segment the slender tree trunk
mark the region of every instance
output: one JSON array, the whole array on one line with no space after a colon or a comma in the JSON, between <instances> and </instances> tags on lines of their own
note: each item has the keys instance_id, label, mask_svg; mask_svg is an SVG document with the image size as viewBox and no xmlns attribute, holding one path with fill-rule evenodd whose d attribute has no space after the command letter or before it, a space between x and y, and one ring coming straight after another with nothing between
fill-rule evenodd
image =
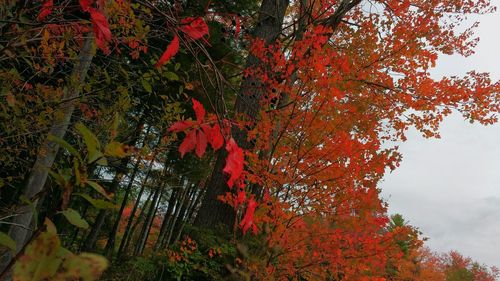
<instances>
[{"instance_id":1,"label":"slender tree trunk","mask_svg":"<svg viewBox=\"0 0 500 281\"><path fill-rule=\"evenodd\" d=\"M141 231L140 234L139 239L134 250L134 255L141 255L144 249L145 243L146 243L149 232L153 218L153 215L157 205L157 201L159 198L162 192L163 188L163 184L161 184L155 189L154 194L151 204Z\"/></svg>"},{"instance_id":2,"label":"slender tree trunk","mask_svg":"<svg viewBox=\"0 0 500 281\"><path fill-rule=\"evenodd\" d=\"M188 215L186 220L191 223L192 223L194 217L197 213L197 209L199 208L199 205L204 196L206 191L205 184L206 183L202 183L199 187L200 190L196 196L196 198L193 203L189 211L188 210Z\"/></svg>"},{"instance_id":3,"label":"slender tree trunk","mask_svg":"<svg viewBox=\"0 0 500 281\"><path fill-rule=\"evenodd\" d=\"M178 241L183 231L186 221L186 215L189 208L192 202L192 198L194 195L196 191L196 187L195 185L191 185L190 190L185 193L185 197L183 201L182 207L178 215L176 220L176 224L173 227L173 236L171 237L175 237L173 240L168 242L172 244Z\"/></svg>"},{"instance_id":4,"label":"slender tree trunk","mask_svg":"<svg viewBox=\"0 0 500 281\"><path fill-rule=\"evenodd\" d=\"M174 205L176 204L178 192L178 189L174 189L171 194L169 200L167 210L165 213L164 218L161 225L159 234L153 250L156 252L160 247L162 245L166 235L170 222L172 219L172 213L174 209Z\"/></svg>"},{"instance_id":5,"label":"slender tree trunk","mask_svg":"<svg viewBox=\"0 0 500 281\"><path fill-rule=\"evenodd\" d=\"M146 213L146 210L151 201L152 195L153 197L154 192L150 192L147 199L146 200L140 213L139 214L137 219L133 225L130 231L130 233L125 242L124 249L124 250L128 248L130 242L132 241L134 233L137 227L143 219Z\"/></svg>"},{"instance_id":6,"label":"slender tree trunk","mask_svg":"<svg viewBox=\"0 0 500 281\"><path fill-rule=\"evenodd\" d=\"M98 238L107 216L110 214L110 210L105 209L100 210L90 231L85 242L83 249L86 251L92 251ZM130 161L131 157L126 157L121 159L116 171L115 175L108 191L112 193L116 193L119 187L122 178L126 175L128 171L127 166ZM142 115L140 120L135 128L133 132L130 140L125 143L131 145L135 145L139 139L144 125L144 115Z\"/></svg>"},{"instance_id":7,"label":"slender tree trunk","mask_svg":"<svg viewBox=\"0 0 500 281\"><path fill-rule=\"evenodd\" d=\"M139 157L136 162L134 166L133 171L130 177L129 182L126 188L123 200L113 225L108 235L108 239L106 244L104 253L107 257L111 256L115 246L115 241L116 235L123 212L127 203L130 192L132 188L135 177L139 168L139 165L143 158Z\"/></svg>"},{"instance_id":8,"label":"slender tree trunk","mask_svg":"<svg viewBox=\"0 0 500 281\"><path fill-rule=\"evenodd\" d=\"M217 197L224 194L228 191L225 176L222 171L225 164L226 152L223 150L218 154L215 166L207 187L207 191L205 195L197 217L194 224L209 228L214 228L221 224L231 229L235 219L235 212L232 207L219 201ZM281 33L283 22L285 12L289 4L289 0L263 0L261 5L259 18L253 33L258 38L264 40L266 44L270 44L274 42ZM243 81L240 86L240 90L235 105L235 111L236 115L243 115L249 120L255 120L260 110L260 103L261 97L266 90L260 82L254 78L250 78ZM232 132L233 137L240 147L250 149L252 145L246 141L247 132L243 130L233 127ZM251 67L259 64L259 60L255 57L250 55L247 60L246 67Z\"/></svg>"},{"instance_id":9,"label":"slender tree trunk","mask_svg":"<svg viewBox=\"0 0 500 281\"><path fill-rule=\"evenodd\" d=\"M150 175L153 163L154 163L156 154L155 154L149 164L147 170L146 174L142 182L141 188L139 192L135 203L132 210L126 226L124 234L120 242L120 245L117 253L117 257L121 256L123 251L126 247L127 242L129 238L132 228L132 224L141 199L143 193L145 189L145 187Z\"/></svg>"},{"instance_id":10,"label":"slender tree trunk","mask_svg":"<svg viewBox=\"0 0 500 281\"><path fill-rule=\"evenodd\" d=\"M164 241L164 245L166 246L170 245L171 240L173 236L176 226L181 216L181 211L184 207L185 198L187 193L188 193L188 187L186 186L182 192L180 197L176 206L176 210L169 228L168 234L165 240Z\"/></svg>"},{"instance_id":11,"label":"slender tree trunk","mask_svg":"<svg viewBox=\"0 0 500 281\"><path fill-rule=\"evenodd\" d=\"M57 113L55 119L49 131L49 135L53 135L59 138L64 138L68 128L75 108L76 98L80 95L82 86L84 82L92 60L95 54L95 48L93 44L94 37L89 33L89 37L84 41L78 60L73 69L69 83L69 86L65 89L63 99L68 102L63 103L60 109L60 115ZM41 192L45 184L48 174L54 162L60 145L46 139L41 146L33 167L28 177L23 195L27 198L31 199L40 192ZM21 250L31 234L29 229L32 224L33 216L32 209L28 206L24 206L20 211L19 215L16 216L13 222L20 226L13 226L10 231L10 235L16 243L16 247L17 251ZM2 258L0 262L0 269L3 269L10 261L12 257L10 251L8 255ZM33 204L37 204L37 199L33 199Z\"/></svg>"}]
</instances>

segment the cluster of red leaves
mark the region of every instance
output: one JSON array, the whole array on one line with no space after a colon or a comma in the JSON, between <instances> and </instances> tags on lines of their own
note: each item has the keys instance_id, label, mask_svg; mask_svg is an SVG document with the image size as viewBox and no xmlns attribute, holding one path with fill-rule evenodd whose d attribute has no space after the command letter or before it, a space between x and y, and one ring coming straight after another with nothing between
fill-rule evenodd
<instances>
[{"instance_id":1,"label":"cluster of red leaves","mask_svg":"<svg viewBox=\"0 0 500 281\"><path fill-rule=\"evenodd\" d=\"M193 110L195 111L196 121L188 120L182 120L172 124L168 130L170 132L186 132L186 136L179 147L179 151L182 158L187 153L193 150L195 150L196 155L201 158L205 153L208 142L215 151L221 148L224 142L224 138L221 132L220 126L216 123L212 127L208 124L210 121L205 120L206 111L201 103L194 99L192 99L193 105Z\"/></svg>"},{"instance_id":2,"label":"cluster of red leaves","mask_svg":"<svg viewBox=\"0 0 500 281\"><path fill-rule=\"evenodd\" d=\"M110 53L108 45L112 38L112 35L110 29L109 24L106 17L101 10L92 7L94 0L81 0L79 1L82 11L90 13L91 20L93 28L93 31L97 46L106 54ZM38 21L43 21L52 13L53 7L53 0L47 0L42 4L42 8L38 16ZM104 4L99 1L99 5L102 10Z\"/></svg>"},{"instance_id":3,"label":"cluster of red leaves","mask_svg":"<svg viewBox=\"0 0 500 281\"><path fill-rule=\"evenodd\" d=\"M187 37L193 40L197 40L202 38L209 33L208 26L203 19L199 17L195 18L191 17L188 17L181 20L179 30L186 34ZM179 38L177 34L175 34L173 39L159 59L155 65L156 68L160 67L170 60L174 56L176 55L179 50L180 45L179 42Z\"/></svg>"},{"instance_id":4,"label":"cluster of red leaves","mask_svg":"<svg viewBox=\"0 0 500 281\"><path fill-rule=\"evenodd\" d=\"M223 146L224 138L216 118L206 118L206 113L205 109L201 103L195 99L192 99L193 107L197 121L187 120L181 120L171 125L168 131L177 133L182 132L186 133L186 137L183 140L178 149L182 158L187 153L194 150L196 155L201 158L204 154L206 150L207 144L210 144L214 150L218 150ZM229 198L225 201L232 201L233 207L237 208L247 202L246 212L240 224L240 226L245 234L251 227L254 233L257 233L257 227L253 220L255 210L258 205L253 196L248 201L247 199L243 181L244 167L244 151L232 137L227 140L225 148L228 153L225 165L223 172L229 175L227 182L228 187L232 189L235 184L238 188L235 197L232 192L228 192ZM209 126L211 122L215 122L214 126Z\"/></svg>"}]
</instances>

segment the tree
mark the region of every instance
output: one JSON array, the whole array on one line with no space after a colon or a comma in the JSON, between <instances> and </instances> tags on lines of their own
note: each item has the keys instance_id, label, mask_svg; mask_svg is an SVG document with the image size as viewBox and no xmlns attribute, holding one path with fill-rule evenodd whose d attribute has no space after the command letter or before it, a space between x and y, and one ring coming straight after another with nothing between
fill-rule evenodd
<instances>
[{"instance_id":1,"label":"tree","mask_svg":"<svg viewBox=\"0 0 500 281\"><path fill-rule=\"evenodd\" d=\"M12 249L12 238L17 239L17 269L27 265L32 248L47 240L75 249L103 252L127 265L135 255L169 258L169 268L176 273L176 259L183 275L190 265L195 273L210 267L215 260L196 260L206 254L211 258L224 251L224 264L215 265L241 277L286 279L377 280L468 278L485 268L467 265L445 271L441 258L422 249L418 231L397 216L390 219L376 187L386 171L396 169L401 159L396 147L386 147L387 140L405 140L405 131L413 125L427 137L439 137L439 122L453 111L460 111L466 119L490 125L499 109L499 82L492 82L487 74L471 72L464 77L430 78L429 71L440 53L470 55L476 43L472 33L475 25L460 34L454 28L469 14L493 11L488 1L350 0L328 1L290 1L286 0L240 1L84 1L48 0L43 3L10 2L1 8L0 73L4 103L0 108L1 125L0 182L4 216L0 221L3 232L11 228L10 235L0 231L0 243ZM218 250L220 242L194 244L190 238L182 239L185 227L194 221L201 233L221 230L232 245ZM61 265L69 256L81 260L83 256L55 255ZM81 50L99 49L85 56ZM238 241L251 246L247 252ZM127 212L126 224L121 216Z\"/></svg>"}]
</instances>

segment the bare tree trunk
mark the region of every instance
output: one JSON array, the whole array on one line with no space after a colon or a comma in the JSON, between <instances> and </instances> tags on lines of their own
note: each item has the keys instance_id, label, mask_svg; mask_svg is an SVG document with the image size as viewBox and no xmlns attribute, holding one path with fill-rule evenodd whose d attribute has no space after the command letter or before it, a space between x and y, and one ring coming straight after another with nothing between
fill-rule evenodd
<instances>
[{"instance_id":1,"label":"bare tree trunk","mask_svg":"<svg viewBox=\"0 0 500 281\"><path fill-rule=\"evenodd\" d=\"M157 240L154 246L154 251L157 251L163 243L164 240L167 233L168 228L173 216L172 213L174 209L174 207L177 201L177 196L179 192L178 189L174 189L171 193L168 204L167 210L165 213Z\"/></svg>"},{"instance_id":2,"label":"bare tree trunk","mask_svg":"<svg viewBox=\"0 0 500 281\"><path fill-rule=\"evenodd\" d=\"M69 126L75 108L75 104L80 93L92 60L95 54L95 48L93 45L93 35L89 34L85 40L79 55L78 60L74 67L70 77L69 86L65 89L63 99L64 102L59 110L61 114L55 114L55 118L48 134L60 138L64 138ZM46 182L48 172L51 168L57 155L59 149L59 145L46 139L40 147L35 163L28 177L23 195L29 199L33 199L37 194L41 192ZM32 232L29 228L31 227L33 219L33 213L30 206L23 206L13 222L19 226L12 226L10 230L10 235L16 243L17 252L22 249ZM5 255L0 262L0 269L2 269L9 263L12 257L9 251L6 257ZM34 199L32 204L37 204L38 199Z\"/></svg>"},{"instance_id":3,"label":"bare tree trunk","mask_svg":"<svg viewBox=\"0 0 500 281\"><path fill-rule=\"evenodd\" d=\"M125 232L120 242L120 245L117 253L117 257L121 256L123 251L126 247L127 242L131 233L133 232L132 229L132 225L135 215L136 212L139 206L141 198L150 175L153 163L154 163L156 154L155 155L151 160L147 169L146 175L145 176L142 182L141 188L137 196L137 198L132 210L125 229Z\"/></svg>"},{"instance_id":4,"label":"bare tree trunk","mask_svg":"<svg viewBox=\"0 0 500 281\"><path fill-rule=\"evenodd\" d=\"M153 215L155 210L157 206L157 201L161 196L161 195L163 188L163 184L159 184L157 188L154 192L153 198L151 204L141 231L140 234L139 239L134 250L134 255L141 255L144 249L150 229L153 218Z\"/></svg>"},{"instance_id":5,"label":"bare tree trunk","mask_svg":"<svg viewBox=\"0 0 500 281\"><path fill-rule=\"evenodd\" d=\"M150 192L147 199L144 204L142 209L141 210L137 219L131 228L130 233L127 238L124 245L124 250L128 248L130 242L132 241L135 230L145 215L146 211L146 209L148 206L154 193L155 192Z\"/></svg>"},{"instance_id":6,"label":"bare tree trunk","mask_svg":"<svg viewBox=\"0 0 500 281\"><path fill-rule=\"evenodd\" d=\"M187 185L182 192L180 197L176 206L176 210L169 228L168 234L163 242L164 244L163 246L167 245L166 246L170 245L170 242L173 236L174 231L177 224L181 216L181 211L184 207L185 200L186 196L189 191L189 189ZM185 185L184 182L183 185Z\"/></svg>"},{"instance_id":7,"label":"bare tree trunk","mask_svg":"<svg viewBox=\"0 0 500 281\"><path fill-rule=\"evenodd\" d=\"M130 177L129 182L126 188L123 200L120 207L113 225L108 235L108 239L106 244L104 253L107 257L111 256L115 246L115 242L116 234L124 210L127 203L130 192L132 188L135 177L139 168L139 165L143 158L139 157L136 162L134 166L133 171Z\"/></svg>"},{"instance_id":8,"label":"bare tree trunk","mask_svg":"<svg viewBox=\"0 0 500 281\"><path fill-rule=\"evenodd\" d=\"M107 217L111 211L106 209L100 210L90 231L86 239L83 249L87 251L93 250L96 242ZM131 157L130 156L121 159L116 171L115 175L108 191L112 193L116 193L119 187L121 181L124 176L129 172L127 167L130 161ZM140 119L131 135L131 139L125 142L128 145L135 145L139 139L144 125L144 113Z\"/></svg>"},{"instance_id":9,"label":"bare tree trunk","mask_svg":"<svg viewBox=\"0 0 500 281\"><path fill-rule=\"evenodd\" d=\"M213 228L221 224L231 229L235 219L235 212L232 207L219 201L217 197L226 193L228 190L225 177L222 171L227 153L223 150L218 154L215 166L209 182L207 185L207 191L205 195L197 217L194 224L209 228ZM285 12L289 4L289 0L263 0L261 5L259 19L253 33L258 38L264 40L266 44L271 44L278 38L281 33ZM266 90L257 79L254 78L244 79L240 86L240 90L235 105L235 115L242 115L250 120L254 120L260 111L260 103L261 97ZM251 144L246 141L247 132L243 130L233 127L232 133L233 137L240 147L247 149L251 148ZM247 60L246 67L253 67L260 63L256 57L250 55Z\"/></svg>"}]
</instances>

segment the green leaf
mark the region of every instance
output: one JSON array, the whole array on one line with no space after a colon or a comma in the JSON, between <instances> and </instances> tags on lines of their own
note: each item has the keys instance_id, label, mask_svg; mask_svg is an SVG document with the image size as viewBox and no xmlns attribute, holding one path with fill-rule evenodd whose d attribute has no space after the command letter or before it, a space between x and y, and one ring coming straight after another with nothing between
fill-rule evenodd
<instances>
[{"instance_id":1,"label":"green leaf","mask_svg":"<svg viewBox=\"0 0 500 281\"><path fill-rule=\"evenodd\" d=\"M114 141L108 143L105 148L105 154L112 157L122 158L128 155L128 154L125 150L125 145L122 143Z\"/></svg>"},{"instance_id":2,"label":"green leaf","mask_svg":"<svg viewBox=\"0 0 500 281\"><path fill-rule=\"evenodd\" d=\"M60 213L63 214L70 223L78 227L86 229L90 226L89 225L86 220L82 218L80 214L75 210L70 208L69 208L65 210Z\"/></svg>"},{"instance_id":3,"label":"green leaf","mask_svg":"<svg viewBox=\"0 0 500 281\"><path fill-rule=\"evenodd\" d=\"M67 150L69 153L81 160L81 157L77 150L72 146L64 140L58 137L51 134L48 135L48 140L52 142L56 143Z\"/></svg>"},{"instance_id":4,"label":"green leaf","mask_svg":"<svg viewBox=\"0 0 500 281\"><path fill-rule=\"evenodd\" d=\"M78 280L89 281L98 280L100 276L109 265L108 260L102 256L96 254L88 253L82 253L82 254L69 258L64 261L63 266L66 270L66 271L57 276L59 280ZM77 279L74 277L80 277Z\"/></svg>"},{"instance_id":5,"label":"green leaf","mask_svg":"<svg viewBox=\"0 0 500 281\"><path fill-rule=\"evenodd\" d=\"M147 91L145 92L152 93L152 87L150 83L144 79L141 79L141 81L143 88Z\"/></svg>"},{"instance_id":6,"label":"green leaf","mask_svg":"<svg viewBox=\"0 0 500 281\"><path fill-rule=\"evenodd\" d=\"M75 126L75 127L79 132L82 136L87 148L88 154L88 163L91 163L95 161L104 156L101 152L101 147L99 142L96 136L83 124L79 122Z\"/></svg>"},{"instance_id":7,"label":"green leaf","mask_svg":"<svg viewBox=\"0 0 500 281\"><path fill-rule=\"evenodd\" d=\"M10 236L3 232L0 232L0 245L2 245L14 251L16 250L16 244L15 242Z\"/></svg>"},{"instance_id":8,"label":"green leaf","mask_svg":"<svg viewBox=\"0 0 500 281\"><path fill-rule=\"evenodd\" d=\"M99 193L109 200L111 200L111 197L101 185L94 181L88 180L87 179L86 183Z\"/></svg>"},{"instance_id":9,"label":"green leaf","mask_svg":"<svg viewBox=\"0 0 500 281\"><path fill-rule=\"evenodd\" d=\"M61 243L56 232L55 227L51 221L46 219L45 223L47 227L47 231L42 233L33 241L27 246L23 256L19 258L19 259L14 266L13 271L13 280L54 280L53 276L55 275L62 261L57 255L61 246Z\"/></svg>"},{"instance_id":10,"label":"green leaf","mask_svg":"<svg viewBox=\"0 0 500 281\"><path fill-rule=\"evenodd\" d=\"M100 209L116 209L119 207L108 201L103 200L99 199L95 199L86 194L79 193L75 193L73 194L82 197L95 207L95 208Z\"/></svg>"},{"instance_id":11,"label":"green leaf","mask_svg":"<svg viewBox=\"0 0 500 281\"><path fill-rule=\"evenodd\" d=\"M177 71L180 69L181 65L180 63L176 63L174 67L174 70Z\"/></svg>"},{"instance_id":12,"label":"green leaf","mask_svg":"<svg viewBox=\"0 0 500 281\"><path fill-rule=\"evenodd\" d=\"M166 72L164 73L166 74L164 74L167 79L173 81L179 81L179 77L176 73L168 71Z\"/></svg>"}]
</instances>

